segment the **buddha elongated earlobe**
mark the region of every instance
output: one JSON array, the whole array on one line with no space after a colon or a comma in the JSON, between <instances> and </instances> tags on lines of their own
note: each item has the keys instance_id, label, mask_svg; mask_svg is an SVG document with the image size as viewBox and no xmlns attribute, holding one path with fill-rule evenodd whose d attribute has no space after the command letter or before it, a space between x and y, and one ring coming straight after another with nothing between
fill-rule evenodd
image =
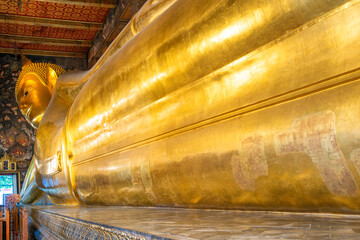
<instances>
[{"instance_id":1,"label":"buddha elongated earlobe","mask_svg":"<svg viewBox=\"0 0 360 240\"><path fill-rule=\"evenodd\" d=\"M54 69L49 66L48 66L45 79L48 85L48 87L51 93L52 93L56 83L58 76L58 75Z\"/></svg>"}]
</instances>

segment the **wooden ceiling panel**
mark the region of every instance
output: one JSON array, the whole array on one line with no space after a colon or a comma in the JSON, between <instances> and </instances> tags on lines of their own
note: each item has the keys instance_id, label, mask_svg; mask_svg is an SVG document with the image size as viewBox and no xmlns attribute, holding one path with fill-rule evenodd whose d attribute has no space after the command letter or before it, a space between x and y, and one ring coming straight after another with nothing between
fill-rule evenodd
<instances>
[{"instance_id":1,"label":"wooden ceiling panel","mask_svg":"<svg viewBox=\"0 0 360 240\"><path fill-rule=\"evenodd\" d=\"M49 45L38 43L39 44L33 43L17 43L17 47L25 49L39 50L50 51L67 52L71 52L86 53L88 49L88 47L78 46L74 46L54 45ZM0 48L14 48L14 43L12 43L8 41L1 41L0 39Z\"/></svg>"},{"instance_id":2,"label":"wooden ceiling panel","mask_svg":"<svg viewBox=\"0 0 360 240\"><path fill-rule=\"evenodd\" d=\"M0 24L0 34L17 35L30 36L48 38L68 39L83 40L93 40L97 32L96 30L82 29L63 28L51 27L32 25L28 25L12 23L8 23L6 24Z\"/></svg>"},{"instance_id":3,"label":"wooden ceiling panel","mask_svg":"<svg viewBox=\"0 0 360 240\"><path fill-rule=\"evenodd\" d=\"M78 5L85 6L91 6L109 8L115 8L116 6L116 0L61 0L61 2L61 3L66 4ZM50 2L59 3L60 1L58 0L36 0L39 2Z\"/></svg>"},{"instance_id":4,"label":"wooden ceiling panel","mask_svg":"<svg viewBox=\"0 0 360 240\"><path fill-rule=\"evenodd\" d=\"M0 40L6 41L10 43L24 43L29 44L27 43L42 44L52 45L63 46L76 46L89 47L93 44L92 43L91 41L81 40L65 39L47 38L46 38L30 36L12 35L3 34L0 34Z\"/></svg>"},{"instance_id":5,"label":"wooden ceiling panel","mask_svg":"<svg viewBox=\"0 0 360 240\"><path fill-rule=\"evenodd\" d=\"M44 18L59 19L76 21L97 22L102 22L104 21L109 10L108 8L82 5L75 5L59 3L49 2L35 1L31 1L27 3L23 3L20 9L15 1L5 0L0 1L0 13L25 16L32 17Z\"/></svg>"},{"instance_id":6,"label":"wooden ceiling panel","mask_svg":"<svg viewBox=\"0 0 360 240\"><path fill-rule=\"evenodd\" d=\"M126 25L131 17L138 10L131 6L141 7L146 0L34 0L26 1L22 0L20 6L18 5L19 1L15 0L0 0L0 53L16 53L18 48L23 49L24 54L35 55L72 57L81 58L87 58L91 55L92 62L96 61L106 49L111 42ZM97 50L94 54L94 50L90 51L90 47ZM110 11L111 7L116 9Z\"/></svg>"},{"instance_id":7,"label":"wooden ceiling panel","mask_svg":"<svg viewBox=\"0 0 360 240\"><path fill-rule=\"evenodd\" d=\"M30 17L17 15L5 14L1 14L0 12L0 23L3 24L19 24L32 26L33 25L37 26L52 27L62 28L75 29L76 29L99 30L103 28L103 23L85 22L79 21L63 20L47 18Z\"/></svg>"}]
</instances>

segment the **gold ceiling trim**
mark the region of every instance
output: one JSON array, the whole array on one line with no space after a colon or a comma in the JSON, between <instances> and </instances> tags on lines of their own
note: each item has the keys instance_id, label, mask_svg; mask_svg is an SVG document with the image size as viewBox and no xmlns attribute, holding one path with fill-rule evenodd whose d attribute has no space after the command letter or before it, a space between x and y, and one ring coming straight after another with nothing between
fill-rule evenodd
<instances>
[{"instance_id":1,"label":"gold ceiling trim","mask_svg":"<svg viewBox=\"0 0 360 240\"><path fill-rule=\"evenodd\" d=\"M88 47L92 46L92 42L91 41L79 40L68 39L48 38L38 37L24 36L18 35L0 34L0 41L4 41L16 43L28 43L43 44L59 46L71 46Z\"/></svg>"},{"instance_id":2,"label":"gold ceiling trim","mask_svg":"<svg viewBox=\"0 0 360 240\"><path fill-rule=\"evenodd\" d=\"M61 46L78 46L87 47L92 46L92 42L91 41L81 40L65 39L51 38L35 37L31 36L13 35L5 34L0 34L0 41L4 41L16 43L28 43L41 44L45 44Z\"/></svg>"}]
</instances>

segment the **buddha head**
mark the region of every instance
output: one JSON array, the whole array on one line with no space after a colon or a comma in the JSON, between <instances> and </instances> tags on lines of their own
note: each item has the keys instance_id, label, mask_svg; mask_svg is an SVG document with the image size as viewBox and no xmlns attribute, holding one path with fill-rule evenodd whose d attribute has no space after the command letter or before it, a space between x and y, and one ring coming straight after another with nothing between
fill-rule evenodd
<instances>
[{"instance_id":1,"label":"buddha head","mask_svg":"<svg viewBox=\"0 0 360 240\"><path fill-rule=\"evenodd\" d=\"M17 81L15 89L15 94L18 105L20 110L26 119L34 128L38 127L41 120L50 101L55 85L57 79L59 75L65 72L65 70L58 66L54 64L48 63L33 63L28 59L21 53L22 61L23 65L22 70Z\"/></svg>"}]
</instances>

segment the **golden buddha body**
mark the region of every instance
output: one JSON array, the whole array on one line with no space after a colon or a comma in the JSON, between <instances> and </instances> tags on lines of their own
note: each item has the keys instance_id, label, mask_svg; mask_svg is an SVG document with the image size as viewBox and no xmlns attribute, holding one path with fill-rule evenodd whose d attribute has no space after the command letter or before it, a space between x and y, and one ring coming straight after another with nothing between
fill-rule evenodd
<instances>
[{"instance_id":1,"label":"golden buddha body","mask_svg":"<svg viewBox=\"0 0 360 240\"><path fill-rule=\"evenodd\" d=\"M39 193L37 187L48 194L56 204L173 206L206 208L291 210L300 211L314 210L338 212L360 210L360 162L359 93L360 33L360 2L343 0L327 1L317 0L295 1L285 0L281 2L229 0L213 1L203 0L149 1L120 34L95 66L87 72L65 73L58 78L50 101L40 100L44 105L32 105L32 116L40 116L45 105L46 109L38 128L35 147L33 174L37 183L32 182L30 172L23 193L25 203L31 203ZM23 97L25 89L20 81L17 94ZM41 85L33 83L37 95L42 93ZM19 97L19 106L24 101Z\"/></svg>"}]
</instances>

